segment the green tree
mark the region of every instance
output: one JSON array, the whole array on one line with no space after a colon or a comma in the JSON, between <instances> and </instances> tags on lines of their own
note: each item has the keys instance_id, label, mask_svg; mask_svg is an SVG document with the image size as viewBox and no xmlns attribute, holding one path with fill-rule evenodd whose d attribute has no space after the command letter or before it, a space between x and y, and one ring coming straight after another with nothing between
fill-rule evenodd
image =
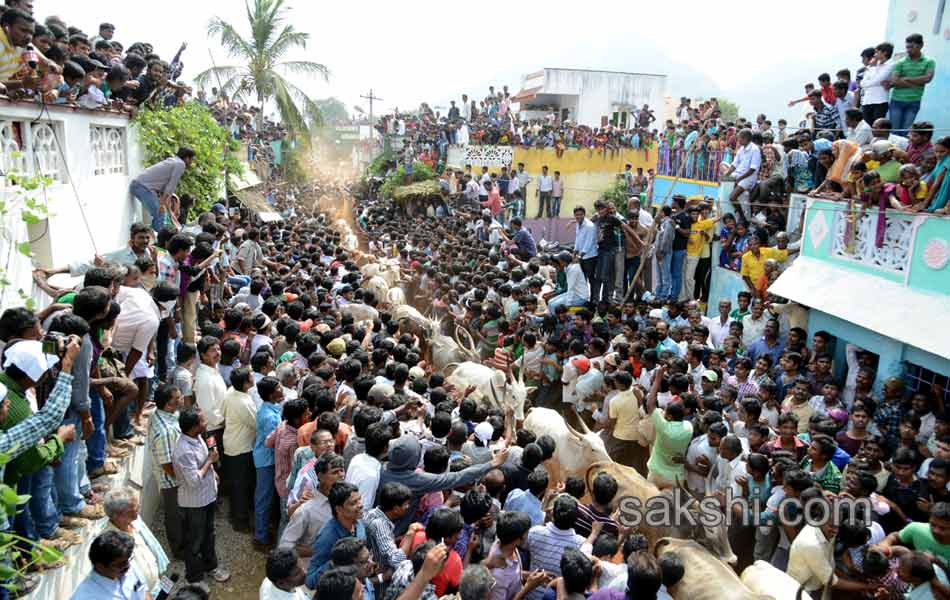
<instances>
[{"instance_id":1,"label":"green tree","mask_svg":"<svg viewBox=\"0 0 950 600\"><path fill-rule=\"evenodd\" d=\"M184 172L178 187L178 194L188 193L195 199L194 210L206 210L219 199L224 187L224 172L240 175L244 168L233 153L239 149L239 144L231 138L230 132L216 122L208 108L199 102L188 102L183 106L165 110L141 110L132 122L138 129L140 142L144 150L145 164L150 165L174 155L182 145L191 148L197 153L191 167Z\"/></svg>"},{"instance_id":2,"label":"green tree","mask_svg":"<svg viewBox=\"0 0 950 600\"><path fill-rule=\"evenodd\" d=\"M346 122L349 118L349 114L347 110L346 105L335 97L316 100L315 102L320 111L324 123L328 125L332 125L339 122Z\"/></svg>"},{"instance_id":3,"label":"green tree","mask_svg":"<svg viewBox=\"0 0 950 600\"><path fill-rule=\"evenodd\" d=\"M245 103L253 96L261 110L259 119L263 120L264 104L272 99L275 103L279 115L290 135L304 141L310 141L309 129L321 121L320 111L315 101L286 78L291 75L318 76L327 81L329 72L325 65L309 61L284 60L285 56L294 49L306 49L310 37L307 33L296 31L293 26L285 23L288 10L284 5L286 0L253 0L253 4L246 3L247 17L251 35L245 37L240 34L237 27L217 17L213 18L208 25L208 36L218 38L228 55L240 61L241 66L215 66L197 75L195 81L200 88L220 81L221 92Z\"/></svg>"},{"instance_id":4,"label":"green tree","mask_svg":"<svg viewBox=\"0 0 950 600\"><path fill-rule=\"evenodd\" d=\"M734 122L738 119L739 113L739 105L725 98L719 98L718 100L722 118L728 122Z\"/></svg>"}]
</instances>

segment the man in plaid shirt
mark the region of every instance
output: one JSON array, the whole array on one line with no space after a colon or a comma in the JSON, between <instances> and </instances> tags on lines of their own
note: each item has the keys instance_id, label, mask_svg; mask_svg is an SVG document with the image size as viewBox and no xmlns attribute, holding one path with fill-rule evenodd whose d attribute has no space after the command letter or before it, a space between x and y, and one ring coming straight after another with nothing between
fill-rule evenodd
<instances>
[{"instance_id":1,"label":"man in plaid shirt","mask_svg":"<svg viewBox=\"0 0 950 600\"><path fill-rule=\"evenodd\" d=\"M182 395L180 389L173 384L161 384L155 389L154 398L157 407L150 419L148 427L148 447L151 454L153 474L159 486L165 515L165 525L172 556L179 560L184 558L184 533L177 499L178 485L172 460L173 453L181 433L178 416Z\"/></svg>"},{"instance_id":2,"label":"man in plaid shirt","mask_svg":"<svg viewBox=\"0 0 950 600\"><path fill-rule=\"evenodd\" d=\"M81 343L77 336L70 336L60 367L60 372L55 385L42 409L8 428L0 432L0 452L12 459L33 448L61 422L72 397L72 369L74 361L79 352ZM40 341L22 341L9 345L3 366L8 372L0 373L0 395L2 399L0 406L0 422L7 422L12 396L21 399L28 388L36 385L48 368L49 356L43 354ZM62 444L75 438L75 425L58 427L55 434L49 441L57 445L62 453ZM5 514L0 514L0 530L9 530L9 525ZM19 352L10 352L19 344L30 345L22 347ZM5 464L0 464L0 480L4 475Z\"/></svg>"}]
</instances>

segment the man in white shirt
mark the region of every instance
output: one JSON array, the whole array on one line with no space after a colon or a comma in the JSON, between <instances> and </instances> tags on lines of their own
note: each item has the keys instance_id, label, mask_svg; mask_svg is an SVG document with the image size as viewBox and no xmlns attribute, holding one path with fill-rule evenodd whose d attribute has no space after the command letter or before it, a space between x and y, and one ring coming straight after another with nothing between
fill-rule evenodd
<instances>
[{"instance_id":1,"label":"man in white shirt","mask_svg":"<svg viewBox=\"0 0 950 600\"><path fill-rule=\"evenodd\" d=\"M287 548L274 549L268 556L265 569L266 576L259 589L259 600L309 600L310 596L303 587L306 574L305 569L301 566L299 557L293 549Z\"/></svg>"},{"instance_id":2,"label":"man in white shirt","mask_svg":"<svg viewBox=\"0 0 950 600\"><path fill-rule=\"evenodd\" d=\"M550 299L548 305L551 314L555 314L556 306L563 305L568 307L581 306L587 303L590 295L590 287L587 279L580 264L573 262L570 253L563 251L555 258L558 268L565 271L567 288L565 292Z\"/></svg>"},{"instance_id":3,"label":"man in white shirt","mask_svg":"<svg viewBox=\"0 0 950 600\"><path fill-rule=\"evenodd\" d=\"M548 165L542 166L542 173L539 179L537 191L537 195L539 199L538 204L538 212L536 218L541 219L550 210L551 193L553 189L553 178L548 173Z\"/></svg>"},{"instance_id":4,"label":"man in white shirt","mask_svg":"<svg viewBox=\"0 0 950 600\"><path fill-rule=\"evenodd\" d=\"M806 524L792 542L790 547L788 565L786 572L801 585L814 598L823 597L822 591L829 582L832 588L839 580L834 572L835 562L834 553L837 524L836 519L825 519L825 524L820 527ZM807 506L812 506L816 514L811 516L817 521L822 522L822 509L815 502ZM830 506L825 506L824 510L831 511Z\"/></svg>"},{"instance_id":5,"label":"man in white shirt","mask_svg":"<svg viewBox=\"0 0 950 600\"><path fill-rule=\"evenodd\" d=\"M233 370L230 376L232 387L222 398L222 415L224 419L223 448L223 466L227 474L226 481L230 488L230 512L229 516L232 526L238 531L250 531L251 525L249 517L253 509L253 500L256 482L256 472L252 455L256 434L256 420L257 408L253 399L248 392L254 384L250 369L244 367Z\"/></svg>"},{"instance_id":6,"label":"man in white shirt","mask_svg":"<svg viewBox=\"0 0 950 600\"><path fill-rule=\"evenodd\" d=\"M345 481L356 485L360 492L363 502L364 511L368 512L373 508L380 479L380 472L382 464L380 459L386 456L391 438L391 425L380 422L371 425L367 428L365 439L366 448L365 452L357 455L352 459L346 472Z\"/></svg>"},{"instance_id":7,"label":"man in white shirt","mask_svg":"<svg viewBox=\"0 0 950 600\"><path fill-rule=\"evenodd\" d=\"M871 126L864 120L862 110L855 108L850 108L845 113L847 139L856 143L863 149L869 148L873 140L873 135Z\"/></svg>"},{"instance_id":8,"label":"man in white shirt","mask_svg":"<svg viewBox=\"0 0 950 600\"><path fill-rule=\"evenodd\" d=\"M727 432L725 424L720 421L708 425L707 432L693 439L687 449L685 467L687 488L692 492L701 496L706 495L708 478L713 466L718 462L718 451L722 438L726 436Z\"/></svg>"},{"instance_id":9,"label":"man in white shirt","mask_svg":"<svg viewBox=\"0 0 950 600\"><path fill-rule=\"evenodd\" d=\"M711 481L710 492L714 494L725 494L727 490L732 489L733 497L741 497L743 491L736 480L747 475L743 458L743 448L740 438L735 435L726 435L720 443L715 478Z\"/></svg>"},{"instance_id":10,"label":"man in white shirt","mask_svg":"<svg viewBox=\"0 0 950 600\"><path fill-rule=\"evenodd\" d=\"M194 388L195 403L201 410L206 420L206 430L208 439L213 435L219 445L219 452L223 452L224 442L222 432L224 426L223 403L227 388L218 368L221 353L218 339L210 336L204 336L196 343L201 363L196 370Z\"/></svg>"},{"instance_id":11,"label":"man in white shirt","mask_svg":"<svg viewBox=\"0 0 950 600\"><path fill-rule=\"evenodd\" d=\"M722 348L723 341L729 334L730 325L734 320L729 316L731 311L731 301L725 298L720 300L718 306L719 314L716 318L710 319L706 325L709 330L709 339L715 349Z\"/></svg>"},{"instance_id":12,"label":"man in white shirt","mask_svg":"<svg viewBox=\"0 0 950 600\"><path fill-rule=\"evenodd\" d=\"M761 152L758 146L752 142L752 131L746 127L738 132L738 140L739 148L734 159L731 164L723 163L725 167L724 177L732 176L735 180L736 185L729 199L734 206L739 206L746 220L751 220L752 215L750 201L750 191L757 185L757 174L761 166Z\"/></svg>"},{"instance_id":13,"label":"man in white shirt","mask_svg":"<svg viewBox=\"0 0 950 600\"><path fill-rule=\"evenodd\" d=\"M873 124L875 120L886 116L889 103L890 90L884 86L884 82L890 82L891 74L896 62L892 57L894 48L892 44L886 42L876 45L873 61L866 69L860 84L861 106L864 119L869 124Z\"/></svg>"}]
</instances>

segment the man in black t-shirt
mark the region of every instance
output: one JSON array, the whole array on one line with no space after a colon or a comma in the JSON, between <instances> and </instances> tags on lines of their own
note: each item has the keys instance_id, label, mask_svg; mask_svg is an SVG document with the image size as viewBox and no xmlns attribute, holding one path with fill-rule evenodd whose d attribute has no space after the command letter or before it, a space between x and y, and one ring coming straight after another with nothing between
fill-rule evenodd
<instances>
[{"instance_id":1,"label":"man in black t-shirt","mask_svg":"<svg viewBox=\"0 0 950 600\"><path fill-rule=\"evenodd\" d=\"M687 245L692 221L688 213L685 209L686 203L685 196L677 195L672 197L674 212L672 219L675 229L672 249L671 272L671 296L674 300L679 297L683 282L683 276Z\"/></svg>"},{"instance_id":2,"label":"man in black t-shirt","mask_svg":"<svg viewBox=\"0 0 950 600\"><path fill-rule=\"evenodd\" d=\"M612 204L599 199L595 204L597 215L591 219L597 226L597 238L598 250L597 265L591 292L591 301L609 303L614 292L616 271L615 262L616 253L619 246L619 230L622 222L616 213L616 207Z\"/></svg>"}]
</instances>

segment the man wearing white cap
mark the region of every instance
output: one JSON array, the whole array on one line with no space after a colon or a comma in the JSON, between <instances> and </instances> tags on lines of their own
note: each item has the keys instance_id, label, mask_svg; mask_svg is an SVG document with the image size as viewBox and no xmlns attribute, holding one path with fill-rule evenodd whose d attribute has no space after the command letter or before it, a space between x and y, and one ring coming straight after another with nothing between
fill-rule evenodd
<instances>
[{"instance_id":1,"label":"man wearing white cap","mask_svg":"<svg viewBox=\"0 0 950 600\"><path fill-rule=\"evenodd\" d=\"M34 414L30 414L30 406L25 397L25 392L39 383L49 368L61 362L57 356L45 354L42 348L42 342L30 340L16 342L6 348L3 365L4 370L0 376L0 452L16 460L16 465L25 474L43 468L63 454L65 443L75 439L76 429L74 424L62 426L41 445L36 445L61 422L72 397L72 368L81 346L80 338L71 335L66 346L57 380L42 409ZM5 515L0 514L0 530L6 530L10 527ZM0 480L7 466L0 464Z\"/></svg>"}]
</instances>

